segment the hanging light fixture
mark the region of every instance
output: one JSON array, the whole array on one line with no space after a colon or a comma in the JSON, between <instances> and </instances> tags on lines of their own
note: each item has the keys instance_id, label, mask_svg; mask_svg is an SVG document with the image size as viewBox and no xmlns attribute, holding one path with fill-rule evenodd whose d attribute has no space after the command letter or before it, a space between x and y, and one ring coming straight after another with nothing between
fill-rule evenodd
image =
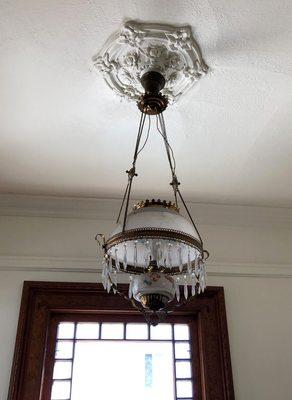
<instances>
[{"instance_id":1,"label":"hanging light fixture","mask_svg":"<svg viewBox=\"0 0 292 400\"><path fill-rule=\"evenodd\" d=\"M149 38L153 40L154 25L146 27L135 23L128 23L119 36L131 46L131 54L125 55L129 58L135 58L137 63L137 46L144 55L149 53L149 45L153 49L147 64L147 70L141 74L140 85L144 92L138 96L137 104L141 114L132 163L127 173L128 180L117 220L117 227L107 239L101 234L96 235L96 239L103 252L103 261L102 280L104 287L108 292L112 291L131 301L144 315L148 322L155 324L170 312L204 290L206 286L205 262L210 254L205 250L202 238L182 195L176 171L176 163L173 151L168 139L163 113L168 105L169 100L175 101L175 86L172 81L172 90L166 90L169 68L162 68L161 63L167 59L173 67L175 57L181 56L183 50L188 52L190 58L190 49L186 50L184 46L173 46L173 39L168 37L168 44L162 43L161 24L160 29L159 43L149 44ZM133 181L137 176L136 167L137 159L147 142L150 129L150 121L153 117L167 155L171 176L171 184L173 195L173 201L149 199L139 202L130 211L130 205ZM114 39L115 46L108 46L101 56L95 57L95 62L99 69L106 73L106 78L113 84L112 65L117 69L117 58L112 57L116 44ZM172 36L176 37L177 43L187 43L186 27L179 29L180 36L176 30L171 31ZM128 281L128 294L119 290L119 282L124 280L121 276L126 276ZM147 115L149 122L146 139L142 141ZM187 218L180 214L179 204L185 209ZM200 64L196 64L197 75L203 71L199 67L203 61L199 58ZM130 94L135 100L135 90ZM162 30L167 38L166 28ZM133 52L133 46L136 50L136 57ZM178 69L180 62L176 60ZM196 54L198 59L198 47ZM163 54L163 58L158 59Z\"/></svg>"}]
</instances>

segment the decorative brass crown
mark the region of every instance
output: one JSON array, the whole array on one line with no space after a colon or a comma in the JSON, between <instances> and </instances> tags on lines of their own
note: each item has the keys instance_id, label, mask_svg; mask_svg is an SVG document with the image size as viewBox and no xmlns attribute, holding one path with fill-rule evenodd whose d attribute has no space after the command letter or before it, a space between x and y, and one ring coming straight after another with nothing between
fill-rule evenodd
<instances>
[{"instance_id":1,"label":"decorative brass crown","mask_svg":"<svg viewBox=\"0 0 292 400\"><path fill-rule=\"evenodd\" d=\"M137 103L137 105L140 111L146 114L151 115L156 115L161 113L166 109L168 104L168 100L166 96L165 96L160 93L150 94L152 93L146 93L142 95L141 95Z\"/></svg>"},{"instance_id":2,"label":"decorative brass crown","mask_svg":"<svg viewBox=\"0 0 292 400\"><path fill-rule=\"evenodd\" d=\"M151 200L147 199L137 203L133 206L133 210L137 210L148 207L155 206L160 206L165 208L170 209L178 213L179 213L179 209L176 204L170 201L162 200L158 199L158 200L153 199Z\"/></svg>"}]
</instances>

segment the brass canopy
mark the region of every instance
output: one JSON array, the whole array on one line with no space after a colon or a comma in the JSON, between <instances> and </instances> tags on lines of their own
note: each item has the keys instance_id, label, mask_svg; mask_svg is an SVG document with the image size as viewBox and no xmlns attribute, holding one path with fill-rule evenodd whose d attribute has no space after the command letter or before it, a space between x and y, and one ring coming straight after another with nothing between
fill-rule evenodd
<instances>
[{"instance_id":1,"label":"brass canopy","mask_svg":"<svg viewBox=\"0 0 292 400\"><path fill-rule=\"evenodd\" d=\"M137 103L138 107L142 113L150 115L156 115L162 113L166 108L168 104L168 98L159 92L164 88L165 84L165 79L161 73L152 70L145 73L141 78L141 83L145 91L144 95L141 95Z\"/></svg>"}]
</instances>

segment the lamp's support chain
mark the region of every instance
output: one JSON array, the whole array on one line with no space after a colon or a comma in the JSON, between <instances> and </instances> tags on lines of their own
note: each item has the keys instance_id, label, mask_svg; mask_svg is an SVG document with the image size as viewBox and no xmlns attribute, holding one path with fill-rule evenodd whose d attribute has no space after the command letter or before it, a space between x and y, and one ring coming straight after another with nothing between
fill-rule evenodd
<instances>
[{"instance_id":1,"label":"lamp's support chain","mask_svg":"<svg viewBox=\"0 0 292 400\"><path fill-rule=\"evenodd\" d=\"M136 169L136 163L139 152L142 150L146 143L145 142L141 149L140 148L140 143L143 132L144 124L145 124L146 114L142 113L141 114L139 126L135 147L132 165L132 167L128 170L126 172L128 175L128 180L127 184L123 198L120 210L118 215L117 222L118 223L119 221L125 204L124 216L123 221L123 231L124 233L126 223L128 210L131 191L133 178L137 176Z\"/></svg>"},{"instance_id":2,"label":"lamp's support chain","mask_svg":"<svg viewBox=\"0 0 292 400\"><path fill-rule=\"evenodd\" d=\"M166 130L163 114L157 115L157 129L163 138L165 146L171 172L172 176L172 180L170 184L173 188L176 205L177 205L177 197L179 197L187 213L189 218L193 225L203 248L203 241L198 229L186 204L179 188L180 183L178 180L176 173L176 164L173 150L169 143ZM160 129L158 126L159 121Z\"/></svg>"},{"instance_id":3,"label":"lamp's support chain","mask_svg":"<svg viewBox=\"0 0 292 400\"><path fill-rule=\"evenodd\" d=\"M138 106L141 111L141 115L132 164L132 167L127 172L128 176L128 180L117 220L118 224L124 207L124 214L122 231L125 232L133 179L133 178L137 176L136 169L136 163L139 153L142 151L146 144L149 136L150 126L150 115L155 115L157 131L159 132L163 139L170 168L172 177L171 185L173 189L176 207L178 204L178 198L180 199L197 234L203 249L203 240L191 215L179 188L180 184L176 174L176 163L173 150L168 140L163 113L163 112L167 105L167 99L164 105L165 107L158 107L158 102L153 102L153 98L157 99L161 96L159 91L164 87L165 82L162 75L151 70L142 77L141 82L145 89L145 94L138 103ZM146 139L142 147L140 149L140 144L147 114L149 117L149 124ZM151 102L150 99L145 107L145 99L147 95L151 97ZM203 252L208 256L207 252Z\"/></svg>"}]
</instances>

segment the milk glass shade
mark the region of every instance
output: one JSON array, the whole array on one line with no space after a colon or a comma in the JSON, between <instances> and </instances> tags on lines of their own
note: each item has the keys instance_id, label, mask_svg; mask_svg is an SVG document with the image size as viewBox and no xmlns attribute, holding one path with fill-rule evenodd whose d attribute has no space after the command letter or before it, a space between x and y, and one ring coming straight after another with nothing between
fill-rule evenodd
<instances>
[{"instance_id":1,"label":"milk glass shade","mask_svg":"<svg viewBox=\"0 0 292 400\"><path fill-rule=\"evenodd\" d=\"M124 233L122 230L122 225L118 225L110 237L107 241L108 255L113 261L116 267L132 273L139 273L148 268L150 261L156 262L157 266L164 268L167 273L174 274L180 272L186 272L199 257L202 250L198 237L191 223L178 212L174 206L170 207L155 204L150 206L135 209L127 216L127 220Z\"/></svg>"},{"instance_id":2,"label":"milk glass shade","mask_svg":"<svg viewBox=\"0 0 292 400\"><path fill-rule=\"evenodd\" d=\"M205 271L202 245L195 229L191 222L179 213L178 209L175 204L153 200L139 203L127 217L125 229L119 223L105 244L105 254L102 278L104 286L110 291L112 284L116 285L121 274L129 274L129 286L128 297L132 297L147 308L147 300L152 299L151 305L158 310L173 300L176 294L176 300L180 302L180 294L179 285L183 284L185 299L205 289ZM189 294L189 284L192 288Z\"/></svg>"}]
</instances>

